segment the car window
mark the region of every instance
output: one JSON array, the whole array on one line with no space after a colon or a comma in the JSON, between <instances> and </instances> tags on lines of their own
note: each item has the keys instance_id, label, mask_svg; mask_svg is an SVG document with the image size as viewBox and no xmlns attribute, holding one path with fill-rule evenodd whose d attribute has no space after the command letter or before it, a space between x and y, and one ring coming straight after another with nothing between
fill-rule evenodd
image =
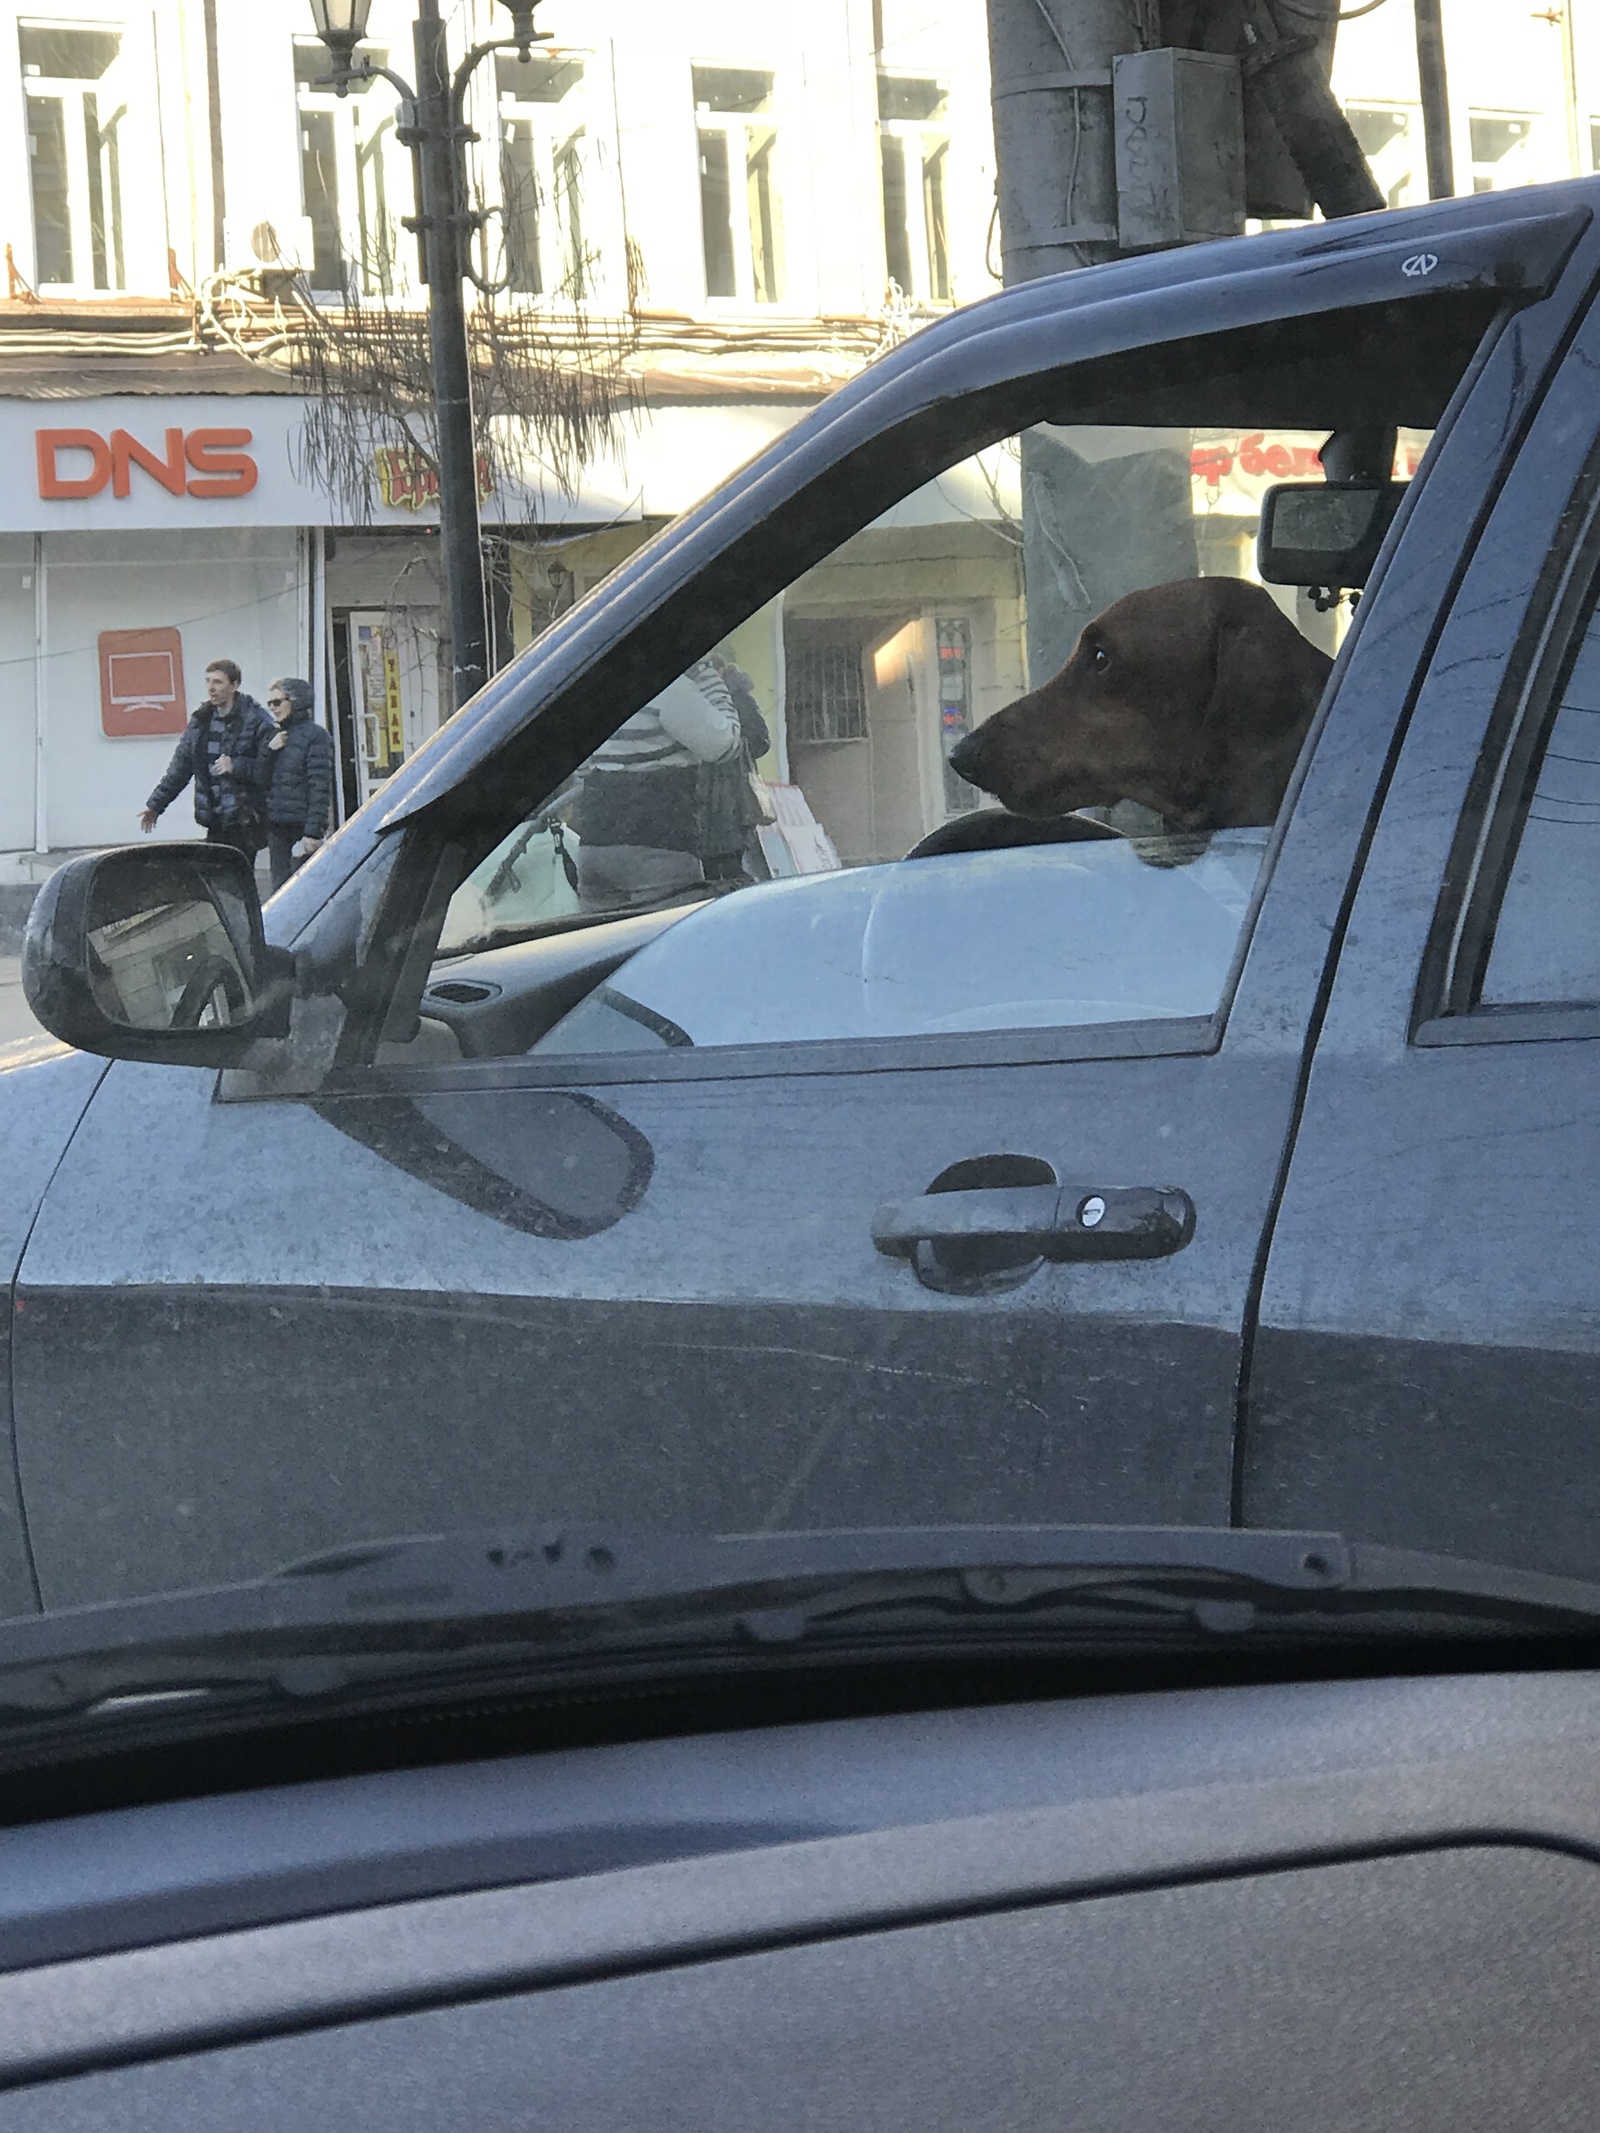
<instances>
[{"instance_id":1,"label":"car window","mask_svg":"<svg viewBox=\"0 0 1600 2133\"><path fill-rule=\"evenodd\" d=\"M1600 1002L1600 617L1592 600L1564 684L1559 688L1533 768L1524 784L1522 821L1505 882L1479 994L1483 1006Z\"/></svg>"},{"instance_id":2,"label":"car window","mask_svg":"<svg viewBox=\"0 0 1600 2133\"><path fill-rule=\"evenodd\" d=\"M421 1004L424 1039L479 1056L567 1054L1059 1027L1214 1016L1223 1003L1274 824L1349 610L1255 578L1254 542L1263 491L1277 479L1319 480L1324 429L1037 424L958 460L850 536L653 693L535 814L511 827L452 895ZM1395 445L1399 472L1413 470L1426 439L1410 433Z\"/></svg>"},{"instance_id":3,"label":"car window","mask_svg":"<svg viewBox=\"0 0 1600 2133\"><path fill-rule=\"evenodd\" d=\"M1202 1016L1212 1013L1221 995L1269 833L1264 828L1217 832L1200 852L1167 857L1179 839L1123 840L941 857L771 884L761 894L718 899L634 954L615 978L579 1003L534 1047L540 1054L895 1036ZM809 974L803 992L793 981L797 969Z\"/></svg>"}]
</instances>

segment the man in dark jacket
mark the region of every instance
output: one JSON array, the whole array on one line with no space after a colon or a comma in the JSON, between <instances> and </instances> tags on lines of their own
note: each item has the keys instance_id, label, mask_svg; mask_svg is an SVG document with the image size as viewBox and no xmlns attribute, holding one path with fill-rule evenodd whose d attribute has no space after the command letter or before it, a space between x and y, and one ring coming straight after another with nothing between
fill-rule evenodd
<instances>
[{"instance_id":1,"label":"man in dark jacket","mask_svg":"<svg viewBox=\"0 0 1600 2133\"><path fill-rule=\"evenodd\" d=\"M301 677L285 677L272 682L266 703L278 725L263 754L272 890L279 889L328 833L332 804L333 752L330 734L314 719L312 687ZM304 848L298 857L293 849L297 844Z\"/></svg>"},{"instance_id":2,"label":"man in dark jacket","mask_svg":"<svg viewBox=\"0 0 1600 2133\"><path fill-rule=\"evenodd\" d=\"M209 841L229 844L253 861L265 840L260 785L261 756L275 730L273 720L257 701L240 690L240 667L230 659L210 662L206 670L208 701L191 716L166 772L151 794L140 818L140 827L148 835L160 816L193 778L195 819Z\"/></svg>"}]
</instances>

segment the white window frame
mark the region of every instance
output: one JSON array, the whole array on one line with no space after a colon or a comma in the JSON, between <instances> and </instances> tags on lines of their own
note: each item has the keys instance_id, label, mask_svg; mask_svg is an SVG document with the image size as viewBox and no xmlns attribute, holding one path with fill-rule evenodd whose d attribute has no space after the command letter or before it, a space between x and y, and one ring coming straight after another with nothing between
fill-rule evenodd
<instances>
[{"instance_id":1,"label":"white window frame","mask_svg":"<svg viewBox=\"0 0 1600 2133\"><path fill-rule=\"evenodd\" d=\"M1470 160L1470 173L1474 192L1512 189L1517 185L1535 182L1537 174L1533 150L1541 115L1538 111L1474 108L1468 112L1468 137L1470 153L1470 129L1473 121L1521 123L1525 129L1521 139L1500 157L1491 161ZM1502 182L1499 174L1510 168L1509 182Z\"/></svg>"},{"instance_id":2,"label":"white window frame","mask_svg":"<svg viewBox=\"0 0 1600 2133\"><path fill-rule=\"evenodd\" d=\"M115 34L120 41L116 59L96 80L22 73L28 178L29 233L33 248L36 285L41 291L123 293L131 286L126 263L130 249L127 211L128 181L137 158L130 46L131 27L126 23L18 14L12 32L14 41L21 29L78 30ZM57 99L64 107L71 275L66 280L46 279L38 254L38 225L33 188L34 135L32 104ZM120 134L109 155L103 155L100 177L105 224L106 280L101 282L95 276L89 157L86 138L86 100L92 96L98 104L109 80L121 103L111 117ZM20 43L13 42L17 65L21 66ZM97 107L96 125L108 133Z\"/></svg>"},{"instance_id":3,"label":"white window frame","mask_svg":"<svg viewBox=\"0 0 1600 2133\"><path fill-rule=\"evenodd\" d=\"M311 206L304 193L307 114L332 118L339 246L343 267L356 277L361 295L374 295L399 293L408 285L407 257L395 187L402 177L392 158L396 110L383 82L377 80L341 99L333 90L295 83L296 162L308 237L312 226ZM370 203L374 217L381 214L384 228L377 242L370 242L366 228ZM362 166L375 163L378 174L376 200L369 192ZM341 297L342 287L312 279L316 294ZM314 40L296 35L293 41L297 52L313 48ZM314 273L310 256L300 263L309 280Z\"/></svg>"},{"instance_id":4,"label":"white window frame","mask_svg":"<svg viewBox=\"0 0 1600 2133\"><path fill-rule=\"evenodd\" d=\"M732 296L713 296L707 287L706 302L711 308L774 311L790 308L783 199L783 150L778 99L778 69L746 61L695 59L694 71L726 71L762 75L771 83L767 109L759 112L715 112L695 99L696 167L700 168L701 136L712 132L725 138L729 178L730 225L735 287ZM771 278L775 284L770 294L762 295L757 286L754 242L748 203L748 180L752 137L765 134L769 159L768 182L777 257ZM702 220L702 259L706 247Z\"/></svg>"},{"instance_id":5,"label":"white window frame","mask_svg":"<svg viewBox=\"0 0 1600 2133\"><path fill-rule=\"evenodd\" d=\"M589 94L596 56L589 50L541 47L541 54L578 63L579 76L557 101L523 98L495 86L499 159L496 182L502 207L508 208L503 175L509 146L507 124L528 127L530 136L539 291L512 289L511 296L530 303L582 301L593 297L602 274L601 257L590 236L594 207L594 147L590 124ZM509 215L491 271L502 274L510 272Z\"/></svg>"},{"instance_id":6,"label":"white window frame","mask_svg":"<svg viewBox=\"0 0 1600 2133\"><path fill-rule=\"evenodd\" d=\"M949 239L949 85L935 75L900 75L879 69L879 95L884 81L915 81L938 87L945 109L930 119L879 119L879 197L883 206L883 293L892 297L892 283L909 302L919 305L950 305L956 301L956 278ZM886 189L883 185L883 142L898 140L905 182L905 238L912 285L905 289L895 272ZM928 168L941 159L946 166L942 200L945 205L945 289L934 288L934 264L928 216Z\"/></svg>"}]
</instances>

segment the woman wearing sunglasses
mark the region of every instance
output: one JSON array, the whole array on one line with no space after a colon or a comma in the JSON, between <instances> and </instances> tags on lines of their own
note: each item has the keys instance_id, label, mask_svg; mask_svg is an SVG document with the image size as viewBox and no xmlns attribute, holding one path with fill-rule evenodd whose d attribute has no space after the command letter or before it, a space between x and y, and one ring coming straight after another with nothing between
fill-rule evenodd
<instances>
[{"instance_id":1,"label":"woman wearing sunglasses","mask_svg":"<svg viewBox=\"0 0 1600 2133\"><path fill-rule=\"evenodd\" d=\"M296 676L273 681L265 703L279 727L263 751L262 763L269 781L266 792L271 889L280 889L328 833L332 808L333 750L330 736L313 716L313 690L308 682Z\"/></svg>"}]
</instances>

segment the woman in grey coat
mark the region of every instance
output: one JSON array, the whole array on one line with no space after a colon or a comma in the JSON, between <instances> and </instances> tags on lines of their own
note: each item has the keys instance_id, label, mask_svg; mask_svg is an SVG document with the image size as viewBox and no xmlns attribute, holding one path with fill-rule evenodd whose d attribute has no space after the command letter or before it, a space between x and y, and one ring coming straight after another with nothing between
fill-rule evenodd
<instances>
[{"instance_id":1,"label":"woman in grey coat","mask_svg":"<svg viewBox=\"0 0 1600 2133\"><path fill-rule=\"evenodd\" d=\"M264 777L272 890L279 889L329 832L333 798L333 750L330 736L313 716L314 697L310 684L300 677L285 677L272 682L265 703L279 726L260 757Z\"/></svg>"}]
</instances>

